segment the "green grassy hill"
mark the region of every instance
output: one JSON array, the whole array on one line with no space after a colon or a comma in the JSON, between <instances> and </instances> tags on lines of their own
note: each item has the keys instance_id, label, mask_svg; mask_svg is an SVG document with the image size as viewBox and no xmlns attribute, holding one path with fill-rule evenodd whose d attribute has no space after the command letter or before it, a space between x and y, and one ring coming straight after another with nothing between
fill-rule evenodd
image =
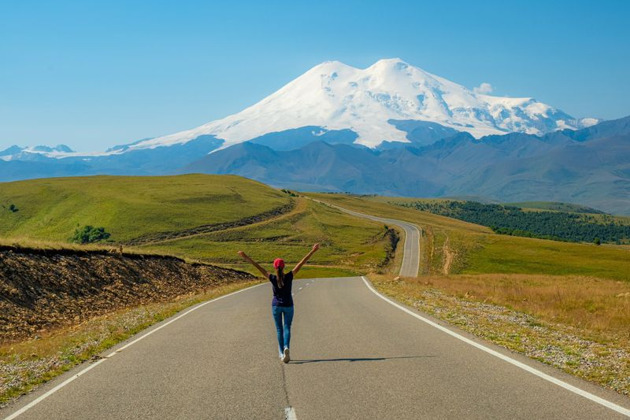
<instances>
[{"instance_id":1,"label":"green grassy hill","mask_svg":"<svg viewBox=\"0 0 630 420\"><path fill-rule=\"evenodd\" d=\"M123 242L149 233L181 230L209 224L235 221L247 217L266 212L290 203L290 196L257 182L235 176L183 175L171 177L123 177L107 176L41 179L0 184L0 199L5 208L0 211L0 235L5 238L24 237L40 240L69 241L77 227L85 225L102 226L110 233L113 242ZM6 210L12 204L19 210L14 212Z\"/></svg>"},{"instance_id":2,"label":"green grassy hill","mask_svg":"<svg viewBox=\"0 0 630 420\"><path fill-rule=\"evenodd\" d=\"M161 253L249 270L235 252L241 248L263 263L268 263L277 257L285 258L288 264L297 263L315 241L324 244L304 272L311 275L337 275L363 273L373 270L383 270L394 257L391 247L392 233L385 230L382 224L352 217L333 209L244 178L228 175L183 175L166 177L125 177L105 176L32 180L0 184L0 242L42 247L69 246L75 229L87 225L103 227L111 236L107 242L98 242L97 247L113 247L123 243L125 251Z\"/></svg>"}]
</instances>

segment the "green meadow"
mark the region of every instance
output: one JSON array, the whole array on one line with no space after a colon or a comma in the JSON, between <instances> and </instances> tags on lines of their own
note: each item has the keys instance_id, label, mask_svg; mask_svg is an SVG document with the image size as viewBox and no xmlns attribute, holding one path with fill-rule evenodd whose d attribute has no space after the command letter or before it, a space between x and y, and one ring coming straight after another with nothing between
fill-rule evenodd
<instances>
[{"instance_id":1,"label":"green meadow","mask_svg":"<svg viewBox=\"0 0 630 420\"><path fill-rule=\"evenodd\" d=\"M289 203L291 199L286 194L254 181L234 176L192 175L182 175L169 177L129 177L107 176L41 179L6 183L0 184L0 202L5 208L0 209L0 235L5 238L21 237L38 240L68 242L77 227L86 225L103 226L110 233L112 241L121 242L150 233L182 230L208 224L230 222L265 212ZM12 203L19 211L13 212L6 210Z\"/></svg>"},{"instance_id":2,"label":"green meadow","mask_svg":"<svg viewBox=\"0 0 630 420\"><path fill-rule=\"evenodd\" d=\"M352 217L330 207L274 189L263 184L240 177L227 175L182 175L166 177L131 177L105 176L32 180L0 184L0 239L1 243L50 248L61 247L84 248L115 248L122 244L126 252L164 254L251 271L251 267L238 258L237 251L243 250L262 263L269 263L279 256L289 264L297 263L316 241L323 246L311 261L312 265L304 270L303 275L314 276L352 275L383 270L392 256L391 242L383 224ZM112 236L106 241L81 246L70 243L74 230L86 225L102 227ZM220 225L209 233L197 227ZM143 242L132 245L137 238L144 238Z\"/></svg>"}]
</instances>

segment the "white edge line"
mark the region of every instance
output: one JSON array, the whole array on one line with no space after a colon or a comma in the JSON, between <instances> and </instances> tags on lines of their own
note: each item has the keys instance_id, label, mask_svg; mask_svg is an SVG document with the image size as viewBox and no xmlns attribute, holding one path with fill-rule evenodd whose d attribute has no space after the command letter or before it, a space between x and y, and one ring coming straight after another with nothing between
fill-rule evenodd
<instances>
[{"instance_id":1,"label":"white edge line","mask_svg":"<svg viewBox=\"0 0 630 420\"><path fill-rule=\"evenodd\" d=\"M481 350L507 362L552 383L608 408L626 416L630 417L630 410L576 387L516 360L469 339L448 329L402 306L379 293L374 288L364 276L361 277L368 288L376 295L387 302L412 316L460 340Z\"/></svg>"},{"instance_id":2,"label":"white edge line","mask_svg":"<svg viewBox=\"0 0 630 420\"><path fill-rule=\"evenodd\" d=\"M222 299L260 286L267 283L261 283L216 298L196 305L185 312L177 316L169 321L150 331L120 348L114 351L103 358L93 363L81 371L55 387L4 419L5 420L11 420L22 414L62 388L100 364L125 349L174 322L194 311L206 305Z\"/></svg>"},{"instance_id":3,"label":"white edge line","mask_svg":"<svg viewBox=\"0 0 630 420\"><path fill-rule=\"evenodd\" d=\"M294 408L292 407L286 407L285 410L285 420L297 420L296 414Z\"/></svg>"}]
</instances>

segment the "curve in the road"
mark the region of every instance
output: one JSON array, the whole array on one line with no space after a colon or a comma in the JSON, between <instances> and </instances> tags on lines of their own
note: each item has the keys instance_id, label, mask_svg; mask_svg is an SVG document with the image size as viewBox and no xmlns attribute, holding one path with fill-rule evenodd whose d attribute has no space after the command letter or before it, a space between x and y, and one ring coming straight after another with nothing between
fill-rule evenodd
<instances>
[{"instance_id":1,"label":"curve in the road","mask_svg":"<svg viewBox=\"0 0 630 420\"><path fill-rule=\"evenodd\" d=\"M418 276L420 263L420 242L421 230L415 225L411 223L399 220L374 216L358 212L351 210L319 200L313 199L314 201L337 209L350 215L384 223L388 225L394 225L399 227L405 231L405 237L403 259L400 270L399 276L414 277Z\"/></svg>"}]
</instances>

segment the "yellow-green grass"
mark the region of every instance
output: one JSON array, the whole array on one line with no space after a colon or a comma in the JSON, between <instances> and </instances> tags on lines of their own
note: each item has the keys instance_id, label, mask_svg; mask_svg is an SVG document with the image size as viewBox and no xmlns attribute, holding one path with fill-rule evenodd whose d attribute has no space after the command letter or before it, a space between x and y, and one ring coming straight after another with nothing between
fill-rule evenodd
<instances>
[{"instance_id":1,"label":"yellow-green grass","mask_svg":"<svg viewBox=\"0 0 630 420\"><path fill-rule=\"evenodd\" d=\"M187 229L202 225L235 221L272 210L289 203L291 199L286 194L260 183L240 177L227 175L192 175L154 177L100 176L68 178L56 178L0 183L0 220L0 238L23 237L36 240L68 242L77 227L88 225L103 227L110 233L112 241L124 241L150 233L176 231ZM19 211L13 212L8 209L12 203Z\"/></svg>"},{"instance_id":2,"label":"yellow-green grass","mask_svg":"<svg viewBox=\"0 0 630 420\"><path fill-rule=\"evenodd\" d=\"M33 180L0 184L0 196L6 206L0 213L0 244L16 245L41 249L116 249L116 244L142 236L154 238L148 243L124 246L124 253L147 253L178 256L188 261L200 261L222 265L233 265L241 270L247 267L237 255L237 251L243 250L262 263L269 263L280 256L290 264L297 263L316 241L322 244L321 249L310 262L321 267L317 270L308 269L302 275L328 274L338 276L385 270L389 264L389 239L382 224L354 217L302 197L293 197L265 185L236 176L187 175L161 177L119 177L105 176ZM69 242L75 227L88 225L102 226L112 234L111 241L88 245L76 245ZM203 225L236 221L262 213L268 213L265 219L239 227L234 227L207 233L195 233L194 228ZM274 214L268 212L291 203L293 207L289 212ZM184 236L160 236L160 232L183 232ZM7 209L11 203L19 209L15 213Z\"/></svg>"},{"instance_id":3,"label":"yellow-green grass","mask_svg":"<svg viewBox=\"0 0 630 420\"><path fill-rule=\"evenodd\" d=\"M559 322L585 331L603 341L621 340L630 344L630 283L613 280L573 275L563 276L523 274L481 274L475 275L430 276L423 278L408 278L403 283L407 290L406 294L414 295L421 291L434 288L458 297L500 305L530 314L549 322Z\"/></svg>"},{"instance_id":4,"label":"yellow-green grass","mask_svg":"<svg viewBox=\"0 0 630 420\"><path fill-rule=\"evenodd\" d=\"M307 193L308 196L357 211L378 216L396 218L414 223L422 228L424 233L421 247L423 267L425 274L443 274L447 254L452 254L452 263L447 273L507 273L569 275L582 275L619 280L630 283L630 251L629 247L570 243L494 234L489 228L413 209L397 206L388 202L398 202L399 198L381 197L362 197L337 194L321 194Z\"/></svg>"},{"instance_id":5,"label":"yellow-green grass","mask_svg":"<svg viewBox=\"0 0 630 420\"><path fill-rule=\"evenodd\" d=\"M384 269L388 248L388 239L383 224L350 216L340 211L304 198L297 198L295 210L282 216L254 224L196 236L145 245L140 248L155 252L183 256L206 262L237 267L242 270L246 268L236 251L242 250L268 268L275 258L284 258L290 268L300 260L310 249L313 243L320 242L321 249L313 256L309 264L319 268L308 268L301 276L313 276L324 274L332 276L351 275Z\"/></svg>"},{"instance_id":6,"label":"yellow-green grass","mask_svg":"<svg viewBox=\"0 0 630 420\"><path fill-rule=\"evenodd\" d=\"M477 238L478 244L467 256L466 266L460 272L465 273L512 273L535 274L568 275L580 275L620 280L630 283L630 250L611 246L598 246L591 244L581 244L497 235L485 235Z\"/></svg>"}]
</instances>

